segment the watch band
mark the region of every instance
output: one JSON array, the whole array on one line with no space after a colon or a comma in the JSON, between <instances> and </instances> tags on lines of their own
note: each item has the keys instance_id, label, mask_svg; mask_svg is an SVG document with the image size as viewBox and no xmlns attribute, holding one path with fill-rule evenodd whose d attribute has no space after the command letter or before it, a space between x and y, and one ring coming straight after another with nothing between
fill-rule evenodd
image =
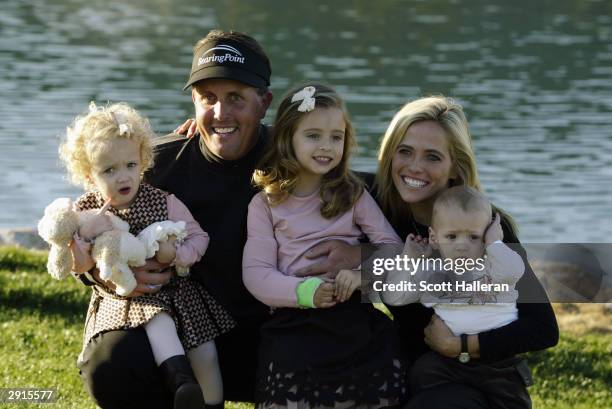
<instances>
[{"instance_id":1,"label":"watch band","mask_svg":"<svg viewBox=\"0 0 612 409\"><path fill-rule=\"evenodd\" d=\"M470 356L468 349L468 335L466 334L462 334L460 335L461 347L461 351L458 357L457 356L458 360L462 363L466 363L469 362L471 357Z\"/></svg>"}]
</instances>

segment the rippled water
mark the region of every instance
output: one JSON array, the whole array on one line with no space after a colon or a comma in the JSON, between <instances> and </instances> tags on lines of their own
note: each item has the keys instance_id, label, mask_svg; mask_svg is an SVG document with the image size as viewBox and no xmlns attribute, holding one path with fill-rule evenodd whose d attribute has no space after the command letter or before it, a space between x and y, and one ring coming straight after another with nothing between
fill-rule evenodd
<instances>
[{"instance_id":1,"label":"rippled water","mask_svg":"<svg viewBox=\"0 0 612 409\"><path fill-rule=\"evenodd\" d=\"M483 185L494 201L517 217L523 241L607 242L611 231L612 177L612 1L515 1L494 6L482 0L382 2L365 1L303 2L286 9L271 1L208 2L181 0L133 0L129 2L105 0L3 0L0 16L0 191L0 227L33 226L47 203L57 196L78 195L79 189L68 184L57 158L58 137L74 115L86 109L88 101L128 101L147 115L160 135L192 113L189 93L180 92L191 64L191 45L213 27L234 28L256 36L273 60L273 89L278 101L286 88L305 79L321 80L335 86L345 96L359 136L360 148L354 167L374 170L377 142L395 111L406 101L425 94L450 94L463 103L471 123Z\"/></svg>"}]
</instances>

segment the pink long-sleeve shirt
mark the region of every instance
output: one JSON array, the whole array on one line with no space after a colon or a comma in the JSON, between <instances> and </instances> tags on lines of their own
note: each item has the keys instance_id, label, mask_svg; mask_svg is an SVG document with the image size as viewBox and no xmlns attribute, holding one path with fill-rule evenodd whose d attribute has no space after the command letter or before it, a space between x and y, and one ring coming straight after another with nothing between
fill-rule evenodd
<instances>
[{"instance_id":1,"label":"pink long-sleeve shirt","mask_svg":"<svg viewBox=\"0 0 612 409\"><path fill-rule=\"evenodd\" d=\"M172 221L184 221L186 224L187 235L183 241L177 245L176 252L175 264L184 267L189 267L201 259L207 248L210 240L208 234L204 231L183 202L170 193L167 197L168 218Z\"/></svg>"},{"instance_id":2,"label":"pink long-sleeve shirt","mask_svg":"<svg viewBox=\"0 0 612 409\"><path fill-rule=\"evenodd\" d=\"M248 234L243 256L243 278L246 288L259 300L267 305L275 307L297 307L296 287L306 278L292 275L299 269L319 260L306 258L305 253L317 244L329 240L341 240L355 246L364 233L373 244L402 243L370 194L366 190L349 211L330 219L324 218L320 213L321 202L318 190L311 195L306 197L289 196L282 204L273 207L269 206L264 192L257 194L251 201L248 211Z\"/></svg>"}]
</instances>

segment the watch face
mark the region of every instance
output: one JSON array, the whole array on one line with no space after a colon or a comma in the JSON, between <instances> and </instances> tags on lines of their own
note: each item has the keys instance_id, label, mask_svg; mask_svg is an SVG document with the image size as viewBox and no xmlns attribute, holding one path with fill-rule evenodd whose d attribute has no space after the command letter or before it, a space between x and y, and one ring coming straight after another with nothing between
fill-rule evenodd
<instances>
[{"instance_id":1,"label":"watch face","mask_svg":"<svg viewBox=\"0 0 612 409\"><path fill-rule=\"evenodd\" d=\"M465 363L469 362L470 358L469 353L465 352L461 352L458 358L458 359L461 363Z\"/></svg>"}]
</instances>

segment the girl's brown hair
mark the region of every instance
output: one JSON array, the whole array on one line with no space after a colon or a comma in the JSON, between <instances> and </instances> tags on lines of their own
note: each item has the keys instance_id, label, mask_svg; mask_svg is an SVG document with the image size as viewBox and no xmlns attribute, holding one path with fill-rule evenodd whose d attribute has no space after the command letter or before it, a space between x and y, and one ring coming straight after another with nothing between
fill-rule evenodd
<instances>
[{"instance_id":1,"label":"girl's brown hair","mask_svg":"<svg viewBox=\"0 0 612 409\"><path fill-rule=\"evenodd\" d=\"M343 111L345 123L344 146L342 159L338 165L323 176L320 189L321 205L321 215L326 218L332 218L349 210L355 203L363 191L363 183L348 169L350 151L356 144L354 130L349 120L345 104L339 95L331 88L325 85L314 83L308 83L290 90L283 99L277 111L273 132L274 136L269 150L260 163L253 175L254 184L263 189L267 195L268 201L272 207L283 202L293 190L297 184L301 167L295 155L292 140L300 122L308 113L298 111L298 107L302 101L291 102L293 95L305 87L310 86L315 88L315 108L325 109L336 108Z\"/></svg>"}]
</instances>

